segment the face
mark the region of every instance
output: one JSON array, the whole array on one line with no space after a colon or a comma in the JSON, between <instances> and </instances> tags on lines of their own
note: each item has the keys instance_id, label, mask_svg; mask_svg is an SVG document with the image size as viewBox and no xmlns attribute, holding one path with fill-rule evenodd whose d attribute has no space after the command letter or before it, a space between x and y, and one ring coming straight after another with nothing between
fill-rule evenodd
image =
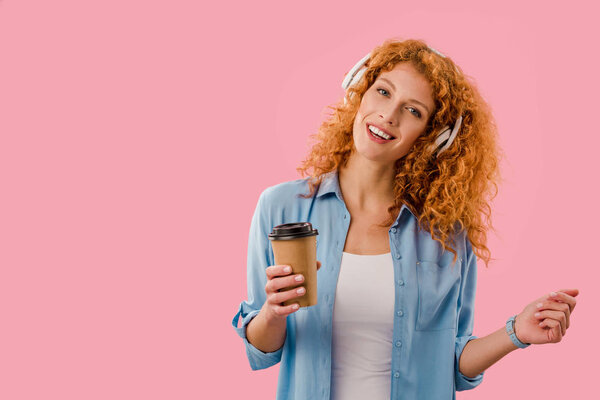
<instances>
[{"instance_id":1,"label":"face","mask_svg":"<svg viewBox=\"0 0 600 400\"><path fill-rule=\"evenodd\" d=\"M397 64L392 70L380 74L372 85L364 94L358 111L354 121L353 132L354 143L358 154L370 160L385 164L393 163L407 154L418 137L424 132L429 118L434 111L434 103L431 86L425 77L421 74L408 61Z\"/></svg>"}]
</instances>

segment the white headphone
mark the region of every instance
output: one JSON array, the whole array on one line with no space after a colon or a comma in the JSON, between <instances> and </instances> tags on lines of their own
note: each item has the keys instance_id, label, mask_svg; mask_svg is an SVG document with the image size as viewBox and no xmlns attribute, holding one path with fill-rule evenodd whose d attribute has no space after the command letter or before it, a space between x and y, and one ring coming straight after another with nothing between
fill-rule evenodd
<instances>
[{"instance_id":1,"label":"white headphone","mask_svg":"<svg viewBox=\"0 0 600 400\"><path fill-rule=\"evenodd\" d=\"M456 121L453 128L446 126L441 129L436 138L434 143L430 146L430 150L437 156L447 149L453 142L461 126L462 120L462 115L460 115ZM360 60L354 66L346 75L342 83L342 88L346 91L350 87L355 85L362 77L367 68L364 66L369 59L371 54L369 53ZM443 54L429 46L429 49L440 56L446 58ZM344 98L344 103L347 103L346 96L350 97L353 94L348 92ZM434 150L440 147L436 152Z\"/></svg>"}]
</instances>

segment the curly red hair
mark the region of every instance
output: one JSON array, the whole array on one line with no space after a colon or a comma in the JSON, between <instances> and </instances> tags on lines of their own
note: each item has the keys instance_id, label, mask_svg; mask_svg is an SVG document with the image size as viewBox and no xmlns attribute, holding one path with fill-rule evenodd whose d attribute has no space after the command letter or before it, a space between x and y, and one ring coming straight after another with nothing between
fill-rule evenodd
<instances>
[{"instance_id":1,"label":"curly red hair","mask_svg":"<svg viewBox=\"0 0 600 400\"><path fill-rule=\"evenodd\" d=\"M488 265L491 258L489 249L486 245L488 228L492 230L490 201L497 195L501 152L497 144L497 128L490 108L478 91L472 79L466 76L452 60L433 51L422 40L404 40L389 39L372 51L365 73L358 83L348 89L347 104L341 100L334 106L329 106L334 111L311 138L315 141L308 155L297 169L303 178L308 174L310 191L305 197L312 197L322 180L322 175L345 165L350 156L355 150L353 139L353 123L364 94L381 72L392 70L398 62L410 62L429 82L432 88L435 109L428 121L425 131L416 141L408 154L395 162L394 204L388 208L389 218L381 226L390 226L395 220L403 203L417 216L420 228L425 230L446 249L456 255L454 235L465 230L477 256ZM462 126L452 145L437 157L428 149L442 127L453 124L459 115L463 116Z\"/></svg>"}]
</instances>

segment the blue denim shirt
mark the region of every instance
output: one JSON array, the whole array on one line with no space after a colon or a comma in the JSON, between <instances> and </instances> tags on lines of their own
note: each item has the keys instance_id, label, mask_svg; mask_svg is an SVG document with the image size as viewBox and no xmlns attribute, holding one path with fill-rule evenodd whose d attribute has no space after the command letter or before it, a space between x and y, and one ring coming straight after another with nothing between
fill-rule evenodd
<instances>
[{"instance_id":1,"label":"blue denim shirt","mask_svg":"<svg viewBox=\"0 0 600 400\"><path fill-rule=\"evenodd\" d=\"M308 178L282 183L268 188L260 195L250 228L247 262L247 300L242 302L231 323L244 342L249 363L253 370L264 369L281 362L277 390L277 399L329 399L331 377L332 317L337 282L344 245L350 222L350 215L341 196L337 170L325 175L314 197L306 199L296 195L308 193ZM456 239L457 260L453 264L453 254L446 250L425 231L419 229L417 219L406 206L402 206L397 219L389 230L389 242L394 266L395 294L391 375L391 400L436 399L455 399L455 391L471 389L480 384L484 373L470 379L459 372L458 361L466 342L477 337L472 335L476 278L476 257L464 232ZM308 220L318 231L317 242L317 259L323 263L317 274L318 305L302 308L287 317L286 337L283 347L275 352L263 353L246 340L246 326L259 311L266 300L265 286L267 281L265 269L275 262L268 235L275 225Z\"/></svg>"}]
</instances>

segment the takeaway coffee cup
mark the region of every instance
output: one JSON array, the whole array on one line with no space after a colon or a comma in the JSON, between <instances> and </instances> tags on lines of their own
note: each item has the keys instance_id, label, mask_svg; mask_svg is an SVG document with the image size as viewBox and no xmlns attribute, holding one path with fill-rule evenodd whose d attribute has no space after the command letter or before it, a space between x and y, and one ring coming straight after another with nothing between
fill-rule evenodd
<instances>
[{"instance_id":1,"label":"takeaway coffee cup","mask_svg":"<svg viewBox=\"0 0 600 400\"><path fill-rule=\"evenodd\" d=\"M302 274L305 280L299 284L284 288L279 291L286 291L303 285L306 289L305 295L284 302L284 305L289 305L297 302L302 307L312 306L317 304L317 288L316 237L318 233L309 222L298 222L279 225L274 227L272 232L268 235L272 245L276 265L290 265L292 269L292 274Z\"/></svg>"}]
</instances>

